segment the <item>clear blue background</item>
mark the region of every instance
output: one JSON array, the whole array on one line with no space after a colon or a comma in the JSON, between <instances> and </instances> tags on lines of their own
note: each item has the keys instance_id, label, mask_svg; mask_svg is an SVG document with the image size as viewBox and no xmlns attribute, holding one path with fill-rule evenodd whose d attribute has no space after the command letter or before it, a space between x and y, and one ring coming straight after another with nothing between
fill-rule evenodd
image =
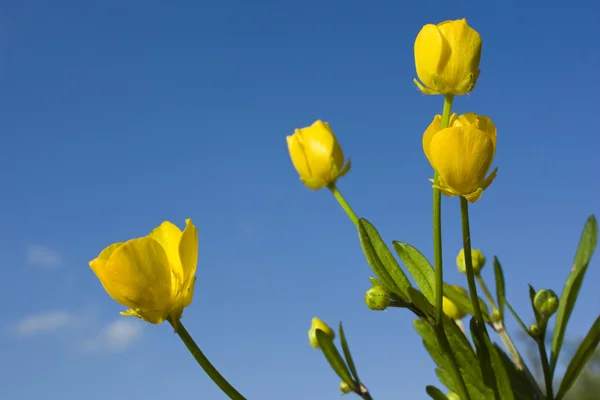
<instances>
[{"instance_id":1,"label":"clear blue background","mask_svg":"<svg viewBox=\"0 0 600 400\"><path fill-rule=\"evenodd\" d=\"M0 206L0 303L3 307L0 335L0 397L10 399L225 399L202 372L168 325L154 326L132 319L111 336L106 330L119 320L122 307L108 297L87 264L108 244L144 235L165 219L181 225L190 216L200 231L200 254L194 303L185 310L184 323L211 360L248 399L338 399L338 380L319 352L309 347L307 336L311 318L317 315L334 326L342 319L361 375L376 399L425 399L424 385L437 383L433 367L412 327L413 316L405 310L369 311L363 302L370 272L352 224L327 191L311 192L300 183L289 159L284 136L319 119L329 121L354 167L338 185L358 214L374 222L386 240L409 241L431 258L430 168L421 150L421 135L434 113L441 112L441 97L424 97L414 86L413 42L422 25L466 17L484 39L480 79L473 93L455 100L455 111L488 114L498 126L497 179L472 208L473 245L489 256L498 255L505 269L509 299L531 324L526 284L562 291L586 217L599 211L599 55L596 1L520 2L280 1L4 1L0 6ZM573 340L585 333L600 309L598 256L592 262L570 325ZM465 284L453 261L461 245L457 198L444 198L444 252L447 282ZM492 268L483 272L493 288ZM520 337L511 319L510 331Z\"/></svg>"}]
</instances>

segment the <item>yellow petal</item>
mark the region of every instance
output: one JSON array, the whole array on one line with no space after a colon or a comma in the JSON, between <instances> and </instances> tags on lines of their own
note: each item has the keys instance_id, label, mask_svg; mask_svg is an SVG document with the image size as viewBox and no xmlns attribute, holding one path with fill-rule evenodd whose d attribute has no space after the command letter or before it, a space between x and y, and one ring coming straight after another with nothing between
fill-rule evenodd
<instances>
[{"instance_id":1,"label":"yellow petal","mask_svg":"<svg viewBox=\"0 0 600 400\"><path fill-rule=\"evenodd\" d=\"M180 256L179 247L182 236L181 230L174 224L168 221L164 221L147 236L152 238L162 246L170 263L171 268L175 279L175 287L172 289L176 289L182 285L184 281L184 275L181 263Z\"/></svg>"},{"instance_id":2,"label":"yellow petal","mask_svg":"<svg viewBox=\"0 0 600 400\"><path fill-rule=\"evenodd\" d=\"M323 188L327 186L328 182L324 180L320 179L317 179L300 177L300 179L303 183L305 185L310 189L313 190L318 190Z\"/></svg>"},{"instance_id":3,"label":"yellow petal","mask_svg":"<svg viewBox=\"0 0 600 400\"><path fill-rule=\"evenodd\" d=\"M433 85L433 75L438 73L440 62L440 58L444 52L444 45L443 38L436 25L430 24L426 24L421 30L417 36L414 45L414 50L415 64L417 75L423 85L432 90L437 90Z\"/></svg>"},{"instance_id":4,"label":"yellow petal","mask_svg":"<svg viewBox=\"0 0 600 400\"><path fill-rule=\"evenodd\" d=\"M424 133L422 141L423 149L426 156L430 163L432 163L430 155L430 147L431 141L434 135L441 130L441 124L442 116L438 114L439 115L435 115L433 120L428 127Z\"/></svg>"},{"instance_id":5,"label":"yellow petal","mask_svg":"<svg viewBox=\"0 0 600 400\"><path fill-rule=\"evenodd\" d=\"M95 272L110 296L118 302L140 313L146 311L166 315L169 311L171 291L171 273L168 259L163 247L154 239L146 237L131 240L116 249L102 268Z\"/></svg>"},{"instance_id":6,"label":"yellow petal","mask_svg":"<svg viewBox=\"0 0 600 400\"><path fill-rule=\"evenodd\" d=\"M179 242L178 251L183 273L183 284L182 291L187 292L189 286L193 283L193 279L196 272L198 257L198 233L196 228L191 219L186 219L186 226Z\"/></svg>"},{"instance_id":7,"label":"yellow petal","mask_svg":"<svg viewBox=\"0 0 600 400\"><path fill-rule=\"evenodd\" d=\"M304 146L306 158L311 170L310 178L316 178L330 181L331 166L331 162L335 147L335 138L329 127L321 121L316 121L311 127L301 129L302 139ZM343 161L343 153L342 155L342 163Z\"/></svg>"},{"instance_id":8,"label":"yellow petal","mask_svg":"<svg viewBox=\"0 0 600 400\"><path fill-rule=\"evenodd\" d=\"M303 143L301 135L300 130L297 129L293 135L286 137L288 148L292 162L296 170L300 176L305 177L310 177L311 173L310 168L307 161Z\"/></svg>"},{"instance_id":9,"label":"yellow petal","mask_svg":"<svg viewBox=\"0 0 600 400\"><path fill-rule=\"evenodd\" d=\"M454 21L447 21L442 23L437 26L441 34L444 38L450 52L441 58L439 69L440 78L452 89L459 85L470 73L474 74L478 67L480 61L482 41L480 36L475 30L468 26L465 19Z\"/></svg>"},{"instance_id":10,"label":"yellow petal","mask_svg":"<svg viewBox=\"0 0 600 400\"><path fill-rule=\"evenodd\" d=\"M473 192L482 184L493 160L494 150L494 144L488 134L472 126L466 127L453 127L442 130L433 137L430 147L430 153L433 165L443 179L445 185L457 193L464 196Z\"/></svg>"}]
</instances>

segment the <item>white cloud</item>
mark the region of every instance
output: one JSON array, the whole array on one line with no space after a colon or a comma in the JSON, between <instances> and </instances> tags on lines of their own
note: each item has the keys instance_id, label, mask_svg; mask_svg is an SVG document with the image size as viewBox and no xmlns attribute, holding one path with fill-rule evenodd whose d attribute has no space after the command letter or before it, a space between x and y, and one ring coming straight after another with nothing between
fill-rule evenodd
<instances>
[{"instance_id":1,"label":"white cloud","mask_svg":"<svg viewBox=\"0 0 600 400\"><path fill-rule=\"evenodd\" d=\"M50 333L66 326L73 320L73 316L69 313L65 311L53 311L35 315L27 316L21 320L15 325L14 329L17 335L22 336L29 336L44 333Z\"/></svg>"},{"instance_id":2,"label":"white cloud","mask_svg":"<svg viewBox=\"0 0 600 400\"><path fill-rule=\"evenodd\" d=\"M80 350L87 352L95 352L104 350L117 351L122 351L131 345L142 333L141 326L141 321L131 318L132 319L123 318L115 321L105 326L100 332L96 338L90 339L85 341L80 344Z\"/></svg>"},{"instance_id":3,"label":"white cloud","mask_svg":"<svg viewBox=\"0 0 600 400\"><path fill-rule=\"evenodd\" d=\"M52 249L45 247L36 245L32 245L27 248L26 254L28 263L34 265L47 268L53 268L59 266L62 262L60 254L56 251Z\"/></svg>"}]
</instances>

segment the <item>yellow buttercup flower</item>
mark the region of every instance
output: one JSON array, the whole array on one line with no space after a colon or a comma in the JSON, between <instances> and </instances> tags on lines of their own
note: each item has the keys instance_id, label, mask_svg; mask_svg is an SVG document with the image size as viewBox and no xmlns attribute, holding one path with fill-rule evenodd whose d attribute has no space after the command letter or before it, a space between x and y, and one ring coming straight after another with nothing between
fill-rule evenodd
<instances>
[{"instance_id":1,"label":"yellow buttercup flower","mask_svg":"<svg viewBox=\"0 0 600 400\"><path fill-rule=\"evenodd\" d=\"M445 195L465 197L469 202L474 202L479 199L483 191L491 184L497 173L497 167L490 175L486 177L495 156L496 144L496 129L490 118L469 113L458 116L454 113L450 118L449 128L441 129L441 116L437 114L423 135L423 146L425 154L432 166L439 173L439 184L433 187L440 189Z\"/></svg>"},{"instance_id":2,"label":"yellow buttercup flower","mask_svg":"<svg viewBox=\"0 0 600 400\"><path fill-rule=\"evenodd\" d=\"M182 315L184 308L192 303L198 255L198 233L191 219L187 219L185 228L183 232L171 222L165 221L147 236L113 244L104 249L89 265L101 282L104 288L112 298L130 310L120 313L126 316L134 316L154 324L169 320L175 327Z\"/></svg>"},{"instance_id":3,"label":"yellow buttercup flower","mask_svg":"<svg viewBox=\"0 0 600 400\"><path fill-rule=\"evenodd\" d=\"M308 333L309 339L311 346L318 349L320 348L316 335L316 330L320 330L333 340L335 336L335 332L326 324L318 318L316 317L312 319L311 328Z\"/></svg>"},{"instance_id":4,"label":"yellow buttercup flower","mask_svg":"<svg viewBox=\"0 0 600 400\"><path fill-rule=\"evenodd\" d=\"M443 303L442 308L444 313L450 318L455 320L459 320L463 318L467 313L459 307L453 302L448 298L444 296L443 299ZM468 297L466 290L459 286L452 285L452 287L463 294Z\"/></svg>"},{"instance_id":5,"label":"yellow buttercup flower","mask_svg":"<svg viewBox=\"0 0 600 400\"><path fill-rule=\"evenodd\" d=\"M318 190L330 184L334 184L338 178L346 174L350 168L350 160L348 160L344 166L344 154L335 136L328 123L319 120L309 127L297 129L294 134L286 138L290 155L294 166L300 176L301 181L308 187L313 190Z\"/></svg>"},{"instance_id":6,"label":"yellow buttercup flower","mask_svg":"<svg viewBox=\"0 0 600 400\"><path fill-rule=\"evenodd\" d=\"M417 75L420 81L414 80L418 88L425 94L442 94L463 95L470 92L474 87L480 72L479 67L481 54L482 42L480 35L466 23L466 19L446 21L436 25L430 24L424 26L419 33L415 41L414 48L415 63Z\"/></svg>"}]
</instances>

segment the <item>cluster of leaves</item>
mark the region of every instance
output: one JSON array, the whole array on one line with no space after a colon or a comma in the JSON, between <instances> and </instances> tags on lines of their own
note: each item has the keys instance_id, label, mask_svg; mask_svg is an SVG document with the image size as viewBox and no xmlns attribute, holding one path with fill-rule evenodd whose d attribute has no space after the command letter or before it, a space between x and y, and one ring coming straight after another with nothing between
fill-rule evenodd
<instances>
[{"instance_id":1,"label":"cluster of leaves","mask_svg":"<svg viewBox=\"0 0 600 400\"><path fill-rule=\"evenodd\" d=\"M404 271L373 225L363 218L357 222L361 246L368 262L376 277L371 279L372 285L381 285L389 291L392 305L412 311L418 318L414 322L414 327L422 338L425 347L437 366L436 373L442 383L452 392L459 392L458 384L453 377L450 366L450 356L440 343L440 333L436 331L434 303L435 271L425 256L410 244L394 241L392 246L415 283L415 288ZM492 342L484 326L480 326L474 318L469 323L471 342L466 334L452 319L443 316L443 329L469 394L472 400L483 400L492 398L506 400L549 399L518 354L509 356L498 344ZM573 265L561 295L552 338L548 368L553 376L563 343L568 322L574 307L585 274L597 242L598 230L596 219L591 215L584 228ZM345 361L341 356L330 339L320 332L317 337L327 359L335 371L351 390L365 399L371 398L366 388L359 380L341 324L339 329ZM567 394L596 350L600 337L600 316L595 321L573 356L560 383L554 399L566 399ZM479 298L485 323L494 331L499 332L504 328L505 309L509 310L527 334L537 342L544 341L543 335L531 333L511 306L507 299L502 267L498 259L494 257L494 272L496 284L496 304L491 306L496 310L491 316L483 300ZM469 296L444 283L443 294L472 315L473 309ZM425 391L435 400L450 399L442 391L433 386L428 386ZM532 308L538 322L545 322L532 303L536 291L530 286Z\"/></svg>"}]
</instances>

